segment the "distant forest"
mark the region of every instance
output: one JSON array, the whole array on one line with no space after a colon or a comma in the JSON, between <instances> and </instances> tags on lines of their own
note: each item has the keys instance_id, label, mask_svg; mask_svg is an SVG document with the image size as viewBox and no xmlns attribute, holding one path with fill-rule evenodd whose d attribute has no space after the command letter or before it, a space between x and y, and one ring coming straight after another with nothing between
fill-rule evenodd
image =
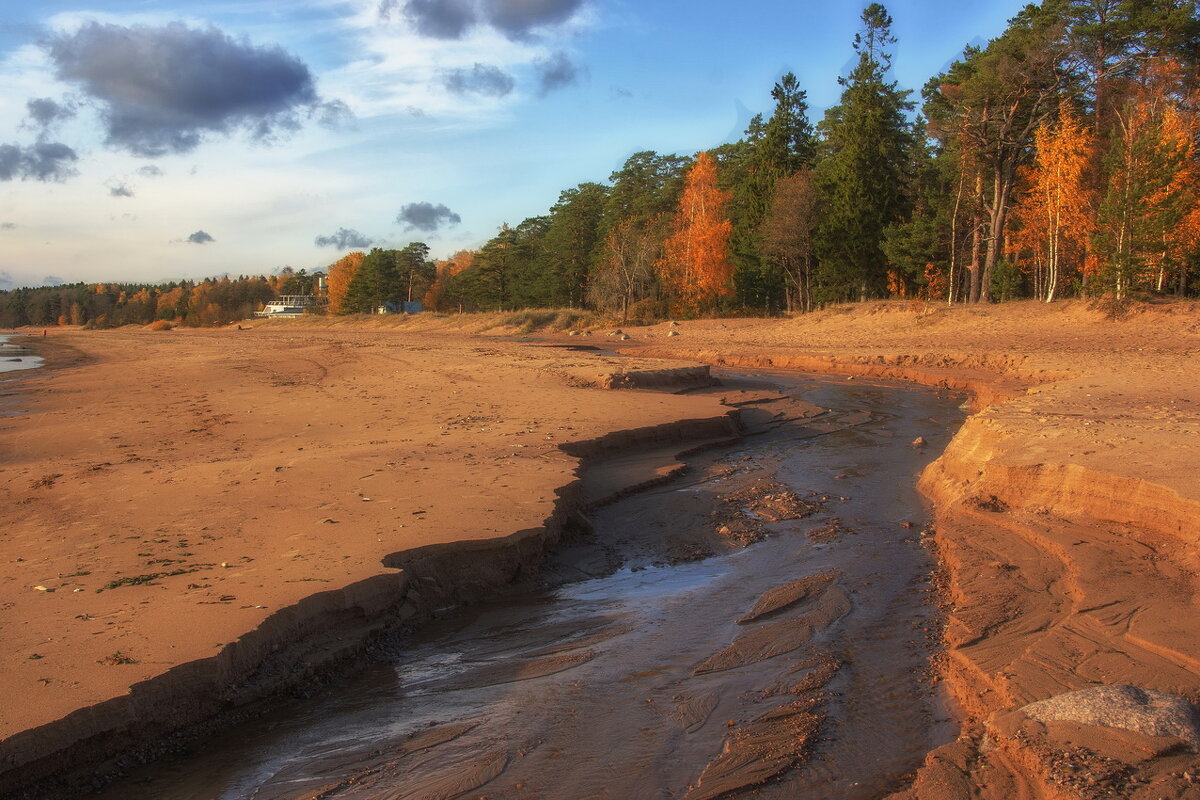
<instances>
[{"instance_id":1,"label":"distant forest","mask_svg":"<svg viewBox=\"0 0 1200 800\"><path fill-rule=\"evenodd\" d=\"M328 267L328 314L368 312L388 301L420 300L433 311L468 311L544 307L588 308L624 318L804 312L829 304L898 296L959 304L1093 295L1123 300L1154 295L1196 296L1200 289L1200 26L1195 0L1048 0L1024 8L987 47L968 47L946 72L929 79L918 99L891 80L892 20L882 4L869 4L852 43L856 66L841 83L841 101L813 125L805 92L793 74L784 75L770 92L774 109L752 119L742 139L691 156L636 152L603 183L587 182L563 191L547 213L501 229L480 249L431 262L426 244L349 254ZM201 325L240 320L276 294L306 293L314 278L303 273L153 286L85 285L0 292L0 325L72 323L110 326L162 319Z\"/></svg>"}]
</instances>

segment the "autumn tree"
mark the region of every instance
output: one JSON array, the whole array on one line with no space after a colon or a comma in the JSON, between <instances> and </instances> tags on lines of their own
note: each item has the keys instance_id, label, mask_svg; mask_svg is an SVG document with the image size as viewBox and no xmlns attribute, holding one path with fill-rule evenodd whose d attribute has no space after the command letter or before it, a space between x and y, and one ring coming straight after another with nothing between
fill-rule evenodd
<instances>
[{"instance_id":1,"label":"autumn tree","mask_svg":"<svg viewBox=\"0 0 1200 800\"><path fill-rule=\"evenodd\" d=\"M1006 32L983 48L968 47L946 74L935 79L936 89L926 93L925 114L929 117L933 134L954 143L962 156L964 173L970 172L974 180L973 194L983 211L975 231L967 300L975 302L990 300L992 276L1005 251L1005 233L1019 168L1031 158L1034 132L1053 109L1054 102L1069 84L1070 74L1064 65L1066 48L1062 35L1065 24L1056 4L1029 5L1012 20Z\"/></svg>"},{"instance_id":2,"label":"autumn tree","mask_svg":"<svg viewBox=\"0 0 1200 800\"><path fill-rule=\"evenodd\" d=\"M611 313L619 310L623 321L629 318L629 309L635 304L652 296L656 283L655 266L661 253L664 239L662 231L664 226L662 216L643 221L632 219L622 221L606 236L588 287L588 300L597 309Z\"/></svg>"},{"instance_id":3,"label":"autumn tree","mask_svg":"<svg viewBox=\"0 0 1200 800\"><path fill-rule=\"evenodd\" d=\"M700 152L685 179L683 190L674 219L673 232L664 243L664 253L658 264L659 274L674 311L693 313L712 306L718 298L732 294L732 266L727 252L731 224L723 213L731 194L718 188L716 180L716 164L706 152Z\"/></svg>"},{"instance_id":4,"label":"autumn tree","mask_svg":"<svg viewBox=\"0 0 1200 800\"><path fill-rule=\"evenodd\" d=\"M787 311L810 312L814 307L812 280L813 252L813 236L818 219L818 197L811 170L805 168L776 181L770 206L762 229L763 251L766 258L785 278Z\"/></svg>"},{"instance_id":5,"label":"autumn tree","mask_svg":"<svg viewBox=\"0 0 1200 800\"><path fill-rule=\"evenodd\" d=\"M1147 94L1118 112L1117 142L1109 152L1109 187L1101 204L1095 238L1103 285L1120 301L1135 287L1163 290L1172 271L1180 275L1181 291L1188 258L1196 249L1195 206L1198 201L1195 150L1195 127L1181 111L1160 95Z\"/></svg>"},{"instance_id":6,"label":"autumn tree","mask_svg":"<svg viewBox=\"0 0 1200 800\"><path fill-rule=\"evenodd\" d=\"M454 277L468 269L472 266L476 253L470 250L462 250L455 253L447 259L435 263L435 279L426 292L423 301L426 307L436 311L442 311L459 305L461 298L451 297L447 292L450 282Z\"/></svg>"},{"instance_id":7,"label":"autumn tree","mask_svg":"<svg viewBox=\"0 0 1200 800\"><path fill-rule=\"evenodd\" d=\"M1033 163L1020 171L1026 190L1014 210L1016 226L1009 249L1017 255L1027 254L1035 296L1052 303L1061 290L1062 279L1071 271L1082 271L1089 237L1093 226L1094 203L1086 179L1086 172L1095 146L1089 127L1069 106L1064 105L1056 124L1045 120L1034 133L1035 157Z\"/></svg>"},{"instance_id":8,"label":"autumn tree","mask_svg":"<svg viewBox=\"0 0 1200 800\"><path fill-rule=\"evenodd\" d=\"M328 311L332 314L340 314L349 312L345 305L346 294L353 279L364 260L365 254L360 251L348 253L328 268L327 286L328 290Z\"/></svg>"}]
</instances>

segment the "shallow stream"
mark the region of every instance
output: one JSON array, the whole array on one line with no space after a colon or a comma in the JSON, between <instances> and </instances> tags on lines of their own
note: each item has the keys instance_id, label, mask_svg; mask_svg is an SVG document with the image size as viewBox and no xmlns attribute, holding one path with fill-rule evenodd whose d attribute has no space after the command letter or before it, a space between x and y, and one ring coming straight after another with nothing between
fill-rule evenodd
<instances>
[{"instance_id":1,"label":"shallow stream","mask_svg":"<svg viewBox=\"0 0 1200 800\"><path fill-rule=\"evenodd\" d=\"M598 574L545 591L453 612L421 630L396 659L307 701L297 701L208 741L196 754L156 765L109 788L104 797L168 800L223 798L543 798L547 800L734 797L875 798L902 786L930 749L951 739L955 731L943 699L927 678L936 632L931 556L921 541L927 514L914 487L919 471L940 452L963 419L956 401L922 389L783 374L723 377L801 397L829 411L813 419L773 422L737 446L699 455L683 478L601 508L592 515L594 538L567 546L550 576ZM805 518L762 522L765 540L700 560L682 560L655 544L711 522L725 495L762 480L788 487L815 509Z\"/></svg>"}]
</instances>

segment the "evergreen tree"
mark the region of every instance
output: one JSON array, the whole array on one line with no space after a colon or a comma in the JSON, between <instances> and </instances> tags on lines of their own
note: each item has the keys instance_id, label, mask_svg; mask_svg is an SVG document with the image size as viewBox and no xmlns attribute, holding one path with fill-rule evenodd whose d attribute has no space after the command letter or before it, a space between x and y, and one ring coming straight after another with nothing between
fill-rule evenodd
<instances>
[{"instance_id":1,"label":"evergreen tree","mask_svg":"<svg viewBox=\"0 0 1200 800\"><path fill-rule=\"evenodd\" d=\"M847 79L839 79L844 88L839 106L831 110L823 124L828 156L818 167L817 178L827 207L817 232L819 299L841 301L885 295L888 289L886 259L881 246L886 228L905 219L911 206L907 191L909 158L914 134L904 113L913 106L895 82L886 80L891 63L889 49L896 41L890 32L892 21L883 6L874 2L862 12L863 30L853 41L858 63Z\"/></svg>"},{"instance_id":2,"label":"evergreen tree","mask_svg":"<svg viewBox=\"0 0 1200 800\"><path fill-rule=\"evenodd\" d=\"M401 282L396 261L396 251L373 248L365 257L351 280L342 303L343 313L371 313L386 302L399 300L401 296Z\"/></svg>"},{"instance_id":3,"label":"evergreen tree","mask_svg":"<svg viewBox=\"0 0 1200 800\"><path fill-rule=\"evenodd\" d=\"M736 161L730 160L734 180L723 182L732 190L730 250L735 272L735 283L738 299L743 306L762 308L774 312L783 309L787 292L785 276L777 262L765 256L763 229L777 181L811 165L815 159L816 143L813 128L807 117L807 96L793 73L788 72L774 85L771 95L775 102L773 113L765 123L756 115L746 133L746 144Z\"/></svg>"},{"instance_id":4,"label":"evergreen tree","mask_svg":"<svg viewBox=\"0 0 1200 800\"><path fill-rule=\"evenodd\" d=\"M419 301L431 285L436 276L435 264L428 259L429 246L422 242L413 242L395 253L394 260L396 266L398 287L403 289L403 299L407 302Z\"/></svg>"},{"instance_id":5,"label":"evergreen tree","mask_svg":"<svg viewBox=\"0 0 1200 800\"><path fill-rule=\"evenodd\" d=\"M607 187L596 183L584 183L572 189L564 190L551 210L549 225L544 238L544 271L542 294L548 305L578 307L585 303L590 266L599 242L604 206L608 193Z\"/></svg>"}]
</instances>

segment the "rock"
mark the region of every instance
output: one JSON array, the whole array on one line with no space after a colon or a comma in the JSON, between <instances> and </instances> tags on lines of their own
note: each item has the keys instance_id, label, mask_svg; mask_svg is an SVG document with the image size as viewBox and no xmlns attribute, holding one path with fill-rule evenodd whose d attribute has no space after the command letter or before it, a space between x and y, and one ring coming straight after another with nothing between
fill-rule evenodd
<instances>
[{"instance_id":1,"label":"rock","mask_svg":"<svg viewBox=\"0 0 1200 800\"><path fill-rule=\"evenodd\" d=\"M1058 695L1048 699L1032 703L1020 709L1029 717L1043 722L1063 721L1128 730L1154 737L1172 736L1183 740L1200 752L1200 717L1193 706L1182 696L1126 685L1112 685L1091 687Z\"/></svg>"}]
</instances>

